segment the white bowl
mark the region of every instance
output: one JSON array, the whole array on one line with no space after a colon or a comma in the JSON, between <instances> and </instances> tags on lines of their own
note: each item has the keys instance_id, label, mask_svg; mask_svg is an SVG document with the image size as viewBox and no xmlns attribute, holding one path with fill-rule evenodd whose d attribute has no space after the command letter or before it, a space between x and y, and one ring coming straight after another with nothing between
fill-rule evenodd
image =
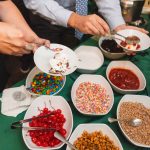
<instances>
[{"instance_id":1,"label":"white bowl","mask_svg":"<svg viewBox=\"0 0 150 150\"><path fill-rule=\"evenodd\" d=\"M103 55L98 47L92 46L82 46L78 47L75 51L75 52L79 58L80 62L79 60L79 64L77 70L77 71L81 73L93 73L97 71L103 64L104 63L104 59Z\"/></svg>"},{"instance_id":2,"label":"white bowl","mask_svg":"<svg viewBox=\"0 0 150 150\"><path fill-rule=\"evenodd\" d=\"M116 60L114 59L119 59L127 55L126 54L125 52L118 53L115 53L109 52L102 48L101 45L103 41L103 40L108 39L113 39L110 37L100 37L99 39L99 43L98 43L101 50L105 57L109 59Z\"/></svg>"},{"instance_id":3,"label":"white bowl","mask_svg":"<svg viewBox=\"0 0 150 150\"><path fill-rule=\"evenodd\" d=\"M29 73L26 79L26 83L25 87L28 88L31 86L31 81L32 83L33 79L35 76L36 75L39 73L41 73L43 72L36 67L34 67ZM66 80L66 76L64 76L64 81L62 86L58 91L51 95L55 95L59 93L63 88L65 84ZM32 95L36 95L34 96L38 95L37 96L40 94L36 94L29 90L26 90Z\"/></svg>"},{"instance_id":4,"label":"white bowl","mask_svg":"<svg viewBox=\"0 0 150 150\"><path fill-rule=\"evenodd\" d=\"M106 75L108 80L112 86L115 91L122 94L127 94L136 93L141 91L145 89L146 85L146 80L143 74L140 70L136 65L129 61L112 61L108 66L106 71ZM109 78L109 74L110 72L113 68L121 68L130 70L138 77L140 84L139 88L135 90L128 90L122 89L116 86L111 82Z\"/></svg>"},{"instance_id":5,"label":"white bowl","mask_svg":"<svg viewBox=\"0 0 150 150\"><path fill-rule=\"evenodd\" d=\"M66 120L65 125L64 123L64 128L67 130L66 139L68 139L72 131L73 123L73 117L71 109L69 105L65 99L63 97L59 96L41 96L37 98L36 98L30 106L27 111L25 115L24 119L32 118L33 116L37 116L39 113L38 108L41 109L45 108L45 103L47 108L52 109L51 107L52 105L55 109L60 109L62 110L62 114L65 116ZM36 145L32 142L30 137L28 136L27 135L27 130L23 129L22 130L23 139L28 148L32 150L49 150L62 148L61 147L65 144L61 142L58 146L57 144L55 147L52 148L52 147L43 148L45 147L40 147ZM27 123L23 126L25 126L29 127L29 124ZM51 101L51 105L50 107L49 99Z\"/></svg>"},{"instance_id":6,"label":"white bowl","mask_svg":"<svg viewBox=\"0 0 150 150\"><path fill-rule=\"evenodd\" d=\"M150 108L150 97L142 95L124 95L120 101L117 108L117 118L119 118L119 113L120 107L123 102L133 102L142 103L146 108ZM126 134L121 126L122 125L118 122L120 128L123 133L128 140L133 144L137 146L148 148L150 148L150 146L138 143L134 141Z\"/></svg>"},{"instance_id":7,"label":"white bowl","mask_svg":"<svg viewBox=\"0 0 150 150\"><path fill-rule=\"evenodd\" d=\"M137 50L132 50L126 49L126 51L131 52L137 52L145 50L149 48L150 46L150 37L146 34L140 31L131 29L123 29L125 30L121 30L116 33L118 33L126 37L129 36L133 36L133 35L138 37L140 39L140 43L139 43L141 47ZM124 40L122 41L126 40L122 37L118 35L115 35L115 37ZM116 41L118 44L119 45L122 47L120 44L120 40L115 39L117 40Z\"/></svg>"},{"instance_id":8,"label":"white bowl","mask_svg":"<svg viewBox=\"0 0 150 150\"><path fill-rule=\"evenodd\" d=\"M55 76L59 76L66 75L70 74L76 70L78 66L78 58L74 51L67 47L63 45L59 44L51 44L51 49L50 49L43 46L39 47L34 54L34 61L36 65L39 69L45 73ZM65 56L69 63L69 69L68 69L63 73L59 74L61 73L55 73L49 72L51 68L50 61L51 58L52 60L57 52L57 54L59 53L63 55L65 55ZM53 51L52 49L56 49L57 48L61 48L62 50L58 52L59 51Z\"/></svg>"},{"instance_id":9,"label":"white bowl","mask_svg":"<svg viewBox=\"0 0 150 150\"><path fill-rule=\"evenodd\" d=\"M107 80L102 76L100 75L92 75L85 74L81 75L77 78L72 87L71 92L71 97L74 105L77 110L81 113L85 115L98 116L102 115L106 115L111 109L113 105L114 101L114 95L111 87ZM86 113L80 110L76 105L76 91L80 84L84 82L91 82L96 84L100 84L102 87L106 89L106 93L110 96L111 103L109 108L106 113L92 114L94 113Z\"/></svg>"},{"instance_id":10,"label":"white bowl","mask_svg":"<svg viewBox=\"0 0 150 150\"><path fill-rule=\"evenodd\" d=\"M73 144L77 139L79 137L80 137L85 130L90 133L97 131L100 131L104 134L102 135L107 135L114 143L115 146L119 147L119 150L123 150L123 148L118 138L111 128L105 124L92 124L88 123L90 124L82 124L78 125L74 131L73 132L69 140L69 142ZM67 146L66 150L72 150Z\"/></svg>"}]
</instances>

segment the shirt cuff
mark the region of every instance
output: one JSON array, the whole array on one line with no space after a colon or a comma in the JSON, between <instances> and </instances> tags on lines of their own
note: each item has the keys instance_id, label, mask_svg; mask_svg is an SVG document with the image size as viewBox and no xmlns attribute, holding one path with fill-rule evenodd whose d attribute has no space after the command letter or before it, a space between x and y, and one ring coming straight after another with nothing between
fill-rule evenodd
<instances>
[{"instance_id":1,"label":"shirt cuff","mask_svg":"<svg viewBox=\"0 0 150 150\"><path fill-rule=\"evenodd\" d=\"M61 26L67 27L68 21L70 17L73 12L73 11L68 10L64 9L60 9L62 10L57 11L55 14L57 24Z\"/></svg>"}]
</instances>

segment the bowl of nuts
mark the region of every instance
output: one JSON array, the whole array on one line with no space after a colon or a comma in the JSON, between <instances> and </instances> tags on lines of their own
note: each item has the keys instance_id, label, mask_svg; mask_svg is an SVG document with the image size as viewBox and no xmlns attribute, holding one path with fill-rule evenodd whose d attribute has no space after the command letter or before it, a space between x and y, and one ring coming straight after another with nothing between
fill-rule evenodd
<instances>
[{"instance_id":1,"label":"bowl of nuts","mask_svg":"<svg viewBox=\"0 0 150 150\"><path fill-rule=\"evenodd\" d=\"M82 124L78 125L72 134L69 140L69 142L73 144L78 150L85 149L92 150L96 149L97 150L102 150L102 149L107 147L107 149L119 150L123 150L122 146L118 138L112 130L112 129L105 124ZM65 150L71 150L67 145L67 149ZM93 140L94 139L96 140Z\"/></svg>"},{"instance_id":2,"label":"bowl of nuts","mask_svg":"<svg viewBox=\"0 0 150 150\"><path fill-rule=\"evenodd\" d=\"M117 110L117 119L126 120L118 122L119 124L119 126L126 138L133 144L140 147L150 148L150 97L141 95L127 95L123 96L119 103ZM130 125L129 120L134 119L132 118L137 118L142 120L142 124L140 125L135 127Z\"/></svg>"}]
</instances>

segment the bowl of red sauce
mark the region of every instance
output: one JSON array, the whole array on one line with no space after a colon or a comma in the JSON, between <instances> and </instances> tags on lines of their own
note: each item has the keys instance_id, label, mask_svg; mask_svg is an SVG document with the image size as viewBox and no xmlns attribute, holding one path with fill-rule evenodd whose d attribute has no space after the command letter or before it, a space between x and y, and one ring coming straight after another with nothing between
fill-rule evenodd
<instances>
[{"instance_id":1,"label":"bowl of red sauce","mask_svg":"<svg viewBox=\"0 0 150 150\"><path fill-rule=\"evenodd\" d=\"M119 93L124 94L136 93L141 91L145 89L146 85L146 80L143 74L140 70L136 65L129 61L112 61L108 66L106 71L106 75L108 80L112 86L115 91Z\"/></svg>"}]
</instances>

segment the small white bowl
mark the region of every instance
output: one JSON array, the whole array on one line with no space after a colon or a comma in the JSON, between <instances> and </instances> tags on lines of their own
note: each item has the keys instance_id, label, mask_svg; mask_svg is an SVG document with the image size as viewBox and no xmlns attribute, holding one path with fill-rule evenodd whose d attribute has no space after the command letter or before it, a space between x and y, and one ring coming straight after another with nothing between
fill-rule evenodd
<instances>
[{"instance_id":1,"label":"small white bowl","mask_svg":"<svg viewBox=\"0 0 150 150\"><path fill-rule=\"evenodd\" d=\"M32 102L32 103L28 109L25 115L24 119L32 118L33 116L37 116L39 113L38 108L40 109L44 109L45 107L45 103L47 108L52 109L51 107L52 106L53 107L56 109L61 109L62 111L62 113L66 119L66 121L64 125L64 129L65 128L67 132L66 137L66 139L68 139L72 131L73 125L73 117L71 109L69 105L65 99L63 97L59 96L41 96L37 98ZM27 133L28 131L24 129L22 129L22 131L23 139L25 143L30 150L48 150L57 149L61 148L64 144L62 142L54 147L49 147L43 148L45 147L40 147L36 145L31 141L31 137L28 135L27 137ZM23 126L29 127L29 124L27 123ZM51 101L51 105L50 107L49 99Z\"/></svg>"},{"instance_id":2,"label":"small white bowl","mask_svg":"<svg viewBox=\"0 0 150 150\"><path fill-rule=\"evenodd\" d=\"M74 105L77 110L81 113L85 115L97 116L106 115L111 109L114 103L114 95L111 87L107 80L102 76L100 75L92 75L85 74L81 75L77 78L72 87L71 92L71 97ZM96 84L100 84L102 87L106 89L106 93L110 96L111 103L109 107L109 108L106 113L92 114L94 113L86 113L80 110L76 105L76 91L80 84L84 82L91 82Z\"/></svg>"},{"instance_id":3,"label":"small white bowl","mask_svg":"<svg viewBox=\"0 0 150 150\"><path fill-rule=\"evenodd\" d=\"M31 82L32 82L36 74L37 76L38 73L42 73L43 72L36 67L34 67L29 73L26 79L26 86L25 84L26 89L30 87L31 86ZM62 90L65 84L66 80L66 76L64 76L64 81L62 86L58 91L51 95L56 95L57 94ZM26 91L30 92L28 93L34 96L38 96L40 94L36 94L29 90Z\"/></svg>"},{"instance_id":4,"label":"small white bowl","mask_svg":"<svg viewBox=\"0 0 150 150\"><path fill-rule=\"evenodd\" d=\"M106 75L108 80L112 86L115 91L122 94L130 94L139 92L145 89L146 85L146 80L143 74L140 70L136 65L129 61L112 61L108 66L106 71ZM109 78L109 75L110 71L114 68L121 68L130 70L138 77L140 84L139 88L135 90L128 90L122 89L116 86L111 82Z\"/></svg>"},{"instance_id":5,"label":"small white bowl","mask_svg":"<svg viewBox=\"0 0 150 150\"><path fill-rule=\"evenodd\" d=\"M78 66L77 71L81 73L93 73L97 71L103 64L104 63L104 59L103 55L98 47L92 46L82 46L78 47L75 51L75 52L79 58L79 62Z\"/></svg>"},{"instance_id":6,"label":"small white bowl","mask_svg":"<svg viewBox=\"0 0 150 150\"><path fill-rule=\"evenodd\" d=\"M104 134L102 135L107 135L114 143L115 146L119 147L119 150L123 150L123 148L118 138L111 128L105 124L92 124L88 123L90 124L82 124L78 125L74 131L73 132L69 140L69 142L73 144L77 139L78 138L81 136L84 131L86 131L90 133L97 131L100 131ZM67 146L66 150L72 150Z\"/></svg>"},{"instance_id":7,"label":"small white bowl","mask_svg":"<svg viewBox=\"0 0 150 150\"><path fill-rule=\"evenodd\" d=\"M142 103L146 108L150 108L150 97L142 95L124 95L120 101L117 108L117 118L119 118L119 113L120 107L123 102L129 102ZM120 128L126 138L133 144L137 146L148 148L150 148L150 146L143 144L138 143L134 141L126 134L121 126L122 125L118 122Z\"/></svg>"},{"instance_id":8,"label":"small white bowl","mask_svg":"<svg viewBox=\"0 0 150 150\"><path fill-rule=\"evenodd\" d=\"M146 34L140 31L132 29L123 29L125 30L121 30L116 33L118 33L124 36L124 37L131 36L136 36L140 39L140 43L139 43L141 47L140 48L136 50L132 50L126 49L127 52L137 52L145 50L149 48L150 46L150 37ZM120 39L124 41L125 39L122 37L118 35L115 35L115 37ZM125 49L124 47L120 45L120 40L115 39L117 40L116 41L118 44L119 45Z\"/></svg>"},{"instance_id":9,"label":"small white bowl","mask_svg":"<svg viewBox=\"0 0 150 150\"><path fill-rule=\"evenodd\" d=\"M103 41L104 40L109 39L113 39L110 37L100 37L99 39L99 43L98 43L101 50L105 57L109 59L116 60L114 59L119 59L127 55L126 54L125 52L115 53L109 52L102 48L101 45Z\"/></svg>"}]
</instances>

